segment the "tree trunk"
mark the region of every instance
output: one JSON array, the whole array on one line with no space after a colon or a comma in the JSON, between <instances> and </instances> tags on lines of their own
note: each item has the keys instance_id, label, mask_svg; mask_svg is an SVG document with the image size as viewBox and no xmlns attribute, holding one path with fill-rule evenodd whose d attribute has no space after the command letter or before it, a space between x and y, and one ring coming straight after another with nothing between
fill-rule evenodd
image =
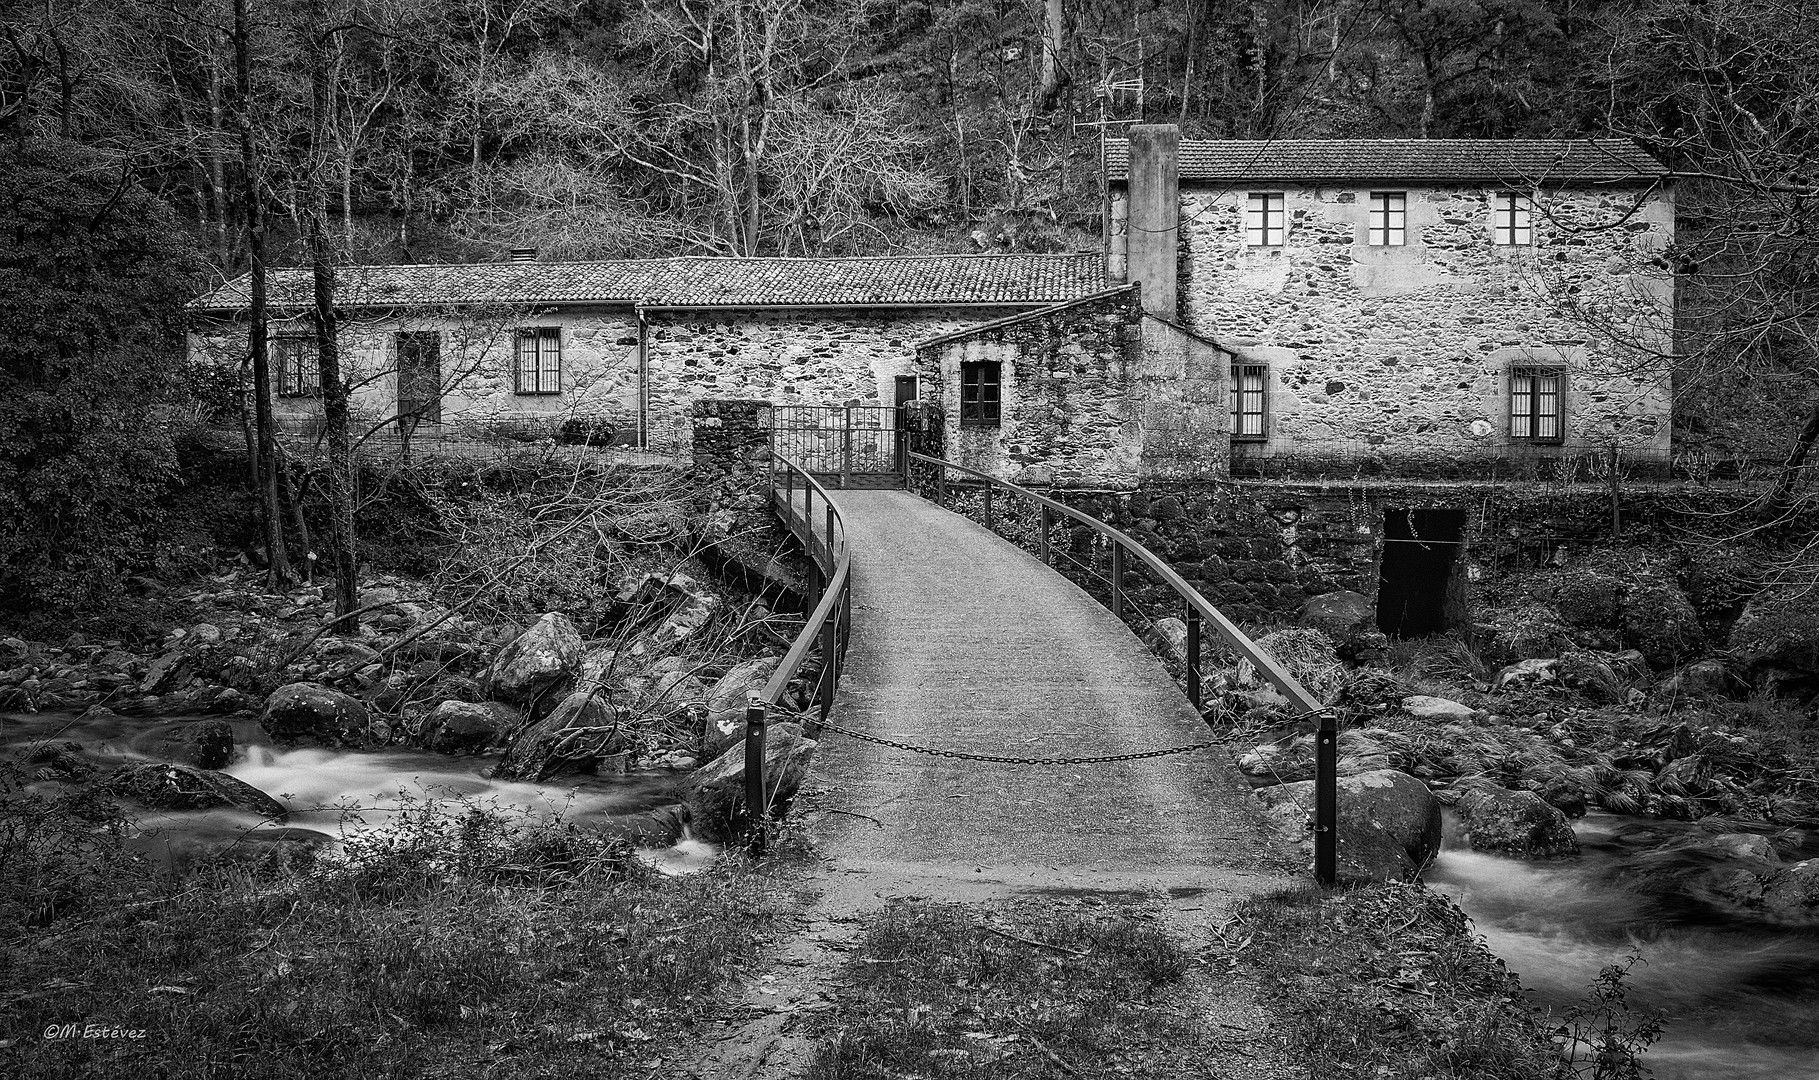
<instances>
[{"instance_id":1,"label":"tree trunk","mask_svg":"<svg viewBox=\"0 0 1819 1080\"><path fill-rule=\"evenodd\" d=\"M232 256L229 241L224 158L221 152L211 151L208 155L208 175L214 214L214 232L217 257L221 266L231 266ZM220 64L213 47L214 40L211 35L209 65L209 111L211 127L215 132L224 129Z\"/></svg>"},{"instance_id":2,"label":"tree trunk","mask_svg":"<svg viewBox=\"0 0 1819 1080\"><path fill-rule=\"evenodd\" d=\"M330 148L333 144L330 85L330 23L326 0L312 0L308 55L312 93L311 161L308 179L306 230L312 269L314 307L313 312L326 431L329 520L328 546L334 585L334 610L338 618L356 611L357 580L347 386L342 377L338 348L338 317L335 305L335 276L327 197ZM342 626L343 632L358 627Z\"/></svg>"},{"instance_id":3,"label":"tree trunk","mask_svg":"<svg viewBox=\"0 0 1819 1080\"><path fill-rule=\"evenodd\" d=\"M238 120L243 177L244 208L247 220L250 273L249 300L249 351L252 361L255 426L258 448L260 518L268 555L268 585L274 589L286 587L293 582L286 552L277 479L266 294L266 240L259 166L254 145L248 0L234 0L234 41L236 88L239 101Z\"/></svg>"},{"instance_id":4,"label":"tree trunk","mask_svg":"<svg viewBox=\"0 0 1819 1080\"><path fill-rule=\"evenodd\" d=\"M1813 409L1782 466L1766 503L1768 514L1771 521L1783 519L1793 508L1795 489L1798 485L1815 441L1819 441L1819 402L1815 402Z\"/></svg>"},{"instance_id":5,"label":"tree trunk","mask_svg":"<svg viewBox=\"0 0 1819 1080\"><path fill-rule=\"evenodd\" d=\"M1065 74L1061 64L1061 57L1065 44L1065 32L1063 0L1045 0L1039 94L1039 108L1044 111L1052 109L1064 82Z\"/></svg>"}]
</instances>

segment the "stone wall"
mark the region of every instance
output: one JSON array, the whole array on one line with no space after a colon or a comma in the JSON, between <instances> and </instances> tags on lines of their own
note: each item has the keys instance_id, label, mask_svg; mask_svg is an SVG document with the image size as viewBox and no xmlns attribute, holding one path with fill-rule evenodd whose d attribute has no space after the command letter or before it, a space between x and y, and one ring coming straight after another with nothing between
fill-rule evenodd
<instances>
[{"instance_id":1,"label":"stone wall","mask_svg":"<svg viewBox=\"0 0 1819 1080\"><path fill-rule=\"evenodd\" d=\"M698 495L717 505L738 505L745 509L762 509L764 494L769 485L771 408L769 402L747 399L698 399L690 404L691 449Z\"/></svg>"},{"instance_id":2,"label":"stone wall","mask_svg":"<svg viewBox=\"0 0 1819 1080\"><path fill-rule=\"evenodd\" d=\"M440 335L443 423L509 423L583 418L608 421L619 431L635 435L638 412L638 323L629 308L533 313L520 310L477 310L455 315L354 315L342 324L342 369L352 381L349 407L356 422L372 425L397 415L398 389L395 334L407 331L437 331ZM554 395L521 395L514 392L515 332L519 327L559 327L562 341L562 393ZM191 335L192 355L237 364L246 347L246 328L216 326ZM273 396L276 416L293 421L321 417L322 398ZM270 329L273 335L314 333L307 318L273 319Z\"/></svg>"},{"instance_id":3,"label":"stone wall","mask_svg":"<svg viewBox=\"0 0 1819 1080\"><path fill-rule=\"evenodd\" d=\"M866 404L894 404L894 376L914 374L915 347L920 340L1014 313L1014 309L960 309L742 312L654 311L648 315L649 396L653 427L687 423L692 400L728 396L763 398L778 404L836 404L855 399Z\"/></svg>"},{"instance_id":4,"label":"stone wall","mask_svg":"<svg viewBox=\"0 0 1819 1080\"><path fill-rule=\"evenodd\" d=\"M1307 187L1271 182L1240 188L1188 187L1182 192L1181 295L1183 323L1252 362L1269 364L1268 441L1236 446L1237 456L1304 456L1342 461L1375 460L1406 476L1461 460L1562 453L1548 446L1510 446L1508 374L1512 366L1561 366L1567 368L1566 442L1665 456L1670 440L1669 372L1665 363L1618 340L1631 333L1666 354L1673 284L1658 256L1674 234L1672 196L1629 189L1548 192L1535 216L1533 246L1493 245L1489 188L1407 188L1407 245L1390 247L1367 244L1368 187ZM1287 239L1280 247L1245 247L1242 217L1248 189L1286 192ZM1126 212L1121 198L1113 205L1112 263L1117 263Z\"/></svg>"}]
</instances>

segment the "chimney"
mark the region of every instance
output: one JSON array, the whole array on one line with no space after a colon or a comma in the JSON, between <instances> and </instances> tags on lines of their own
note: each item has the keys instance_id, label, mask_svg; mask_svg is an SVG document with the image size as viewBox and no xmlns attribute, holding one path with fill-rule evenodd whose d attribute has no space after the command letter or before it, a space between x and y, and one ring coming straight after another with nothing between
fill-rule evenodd
<instances>
[{"instance_id":1,"label":"chimney","mask_svg":"<svg viewBox=\"0 0 1819 1080\"><path fill-rule=\"evenodd\" d=\"M509 261L515 263L533 263L538 260L539 248L514 248L510 250Z\"/></svg>"},{"instance_id":2,"label":"chimney","mask_svg":"<svg viewBox=\"0 0 1819 1080\"><path fill-rule=\"evenodd\" d=\"M1146 313L1172 321L1177 319L1177 255L1179 212L1178 160L1179 130L1175 125L1133 125L1129 130L1129 160L1127 177L1126 282L1141 282L1141 302Z\"/></svg>"}]
</instances>

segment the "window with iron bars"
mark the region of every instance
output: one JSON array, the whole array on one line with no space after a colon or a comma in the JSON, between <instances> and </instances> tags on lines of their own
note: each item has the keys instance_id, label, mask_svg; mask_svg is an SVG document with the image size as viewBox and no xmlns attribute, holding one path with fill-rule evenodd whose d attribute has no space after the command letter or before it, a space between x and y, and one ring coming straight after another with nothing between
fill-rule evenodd
<instances>
[{"instance_id":1,"label":"window with iron bars","mask_svg":"<svg viewBox=\"0 0 1819 1080\"><path fill-rule=\"evenodd\" d=\"M1498 245L1511 246L1531 244L1533 239L1532 220L1533 203L1526 195L1510 192L1499 192L1494 194L1492 207L1494 242Z\"/></svg>"},{"instance_id":2,"label":"window with iron bars","mask_svg":"<svg viewBox=\"0 0 1819 1080\"><path fill-rule=\"evenodd\" d=\"M1561 369L1541 368L1518 368L1512 370L1510 388L1510 436L1512 441L1536 443L1561 443L1564 437L1565 374Z\"/></svg>"},{"instance_id":3,"label":"window with iron bars","mask_svg":"<svg viewBox=\"0 0 1819 1080\"><path fill-rule=\"evenodd\" d=\"M1267 366L1255 364L1231 365L1231 432L1234 441L1262 441L1267 438L1266 417L1266 392Z\"/></svg>"},{"instance_id":4,"label":"window with iron bars","mask_svg":"<svg viewBox=\"0 0 1819 1080\"><path fill-rule=\"evenodd\" d=\"M1245 223L1247 246L1278 246L1284 244L1285 230L1285 194L1280 192L1253 192L1248 194Z\"/></svg>"},{"instance_id":5,"label":"window with iron bars","mask_svg":"<svg viewBox=\"0 0 1819 1080\"><path fill-rule=\"evenodd\" d=\"M520 395L558 395L562 389L561 329L553 327L519 329L516 335L516 352L514 392Z\"/></svg>"},{"instance_id":6,"label":"window with iron bars","mask_svg":"<svg viewBox=\"0 0 1819 1080\"><path fill-rule=\"evenodd\" d=\"M270 359L278 374L278 397L314 397L320 395L320 381L316 340L312 334L278 334L270 338Z\"/></svg>"},{"instance_id":7,"label":"window with iron bars","mask_svg":"<svg viewBox=\"0 0 1819 1080\"><path fill-rule=\"evenodd\" d=\"M1371 246L1402 246L1406 244L1406 192L1370 192L1368 241Z\"/></svg>"},{"instance_id":8,"label":"window with iron bars","mask_svg":"<svg viewBox=\"0 0 1819 1080\"><path fill-rule=\"evenodd\" d=\"M996 362L967 362L960 365L961 382L960 423L964 426L999 426L1001 421L1001 365Z\"/></svg>"}]
</instances>

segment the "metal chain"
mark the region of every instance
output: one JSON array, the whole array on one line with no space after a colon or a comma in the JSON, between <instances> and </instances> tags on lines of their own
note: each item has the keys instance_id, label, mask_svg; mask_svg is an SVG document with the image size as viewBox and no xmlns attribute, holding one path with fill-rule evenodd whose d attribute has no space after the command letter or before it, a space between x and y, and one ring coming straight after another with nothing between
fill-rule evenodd
<instances>
[{"instance_id":1,"label":"metal chain","mask_svg":"<svg viewBox=\"0 0 1819 1080\"><path fill-rule=\"evenodd\" d=\"M927 747L896 741L856 731L828 721L820 721L817 726L860 740L907 751L964 760L1025 765L1072 765L1105 763L1146 759L1187 753L1223 745L1223 741L1209 741L1152 751L1114 755L1079 757L1041 758L980 754Z\"/></svg>"}]
</instances>

